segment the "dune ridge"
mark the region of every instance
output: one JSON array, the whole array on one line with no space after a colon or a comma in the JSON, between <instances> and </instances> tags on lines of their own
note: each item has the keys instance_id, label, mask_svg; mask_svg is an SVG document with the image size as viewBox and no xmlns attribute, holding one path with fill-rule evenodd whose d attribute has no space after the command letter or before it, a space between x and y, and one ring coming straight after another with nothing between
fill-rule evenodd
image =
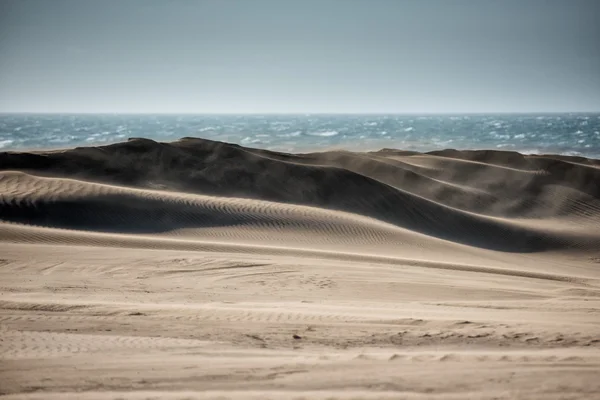
<instances>
[{"instance_id":1,"label":"dune ridge","mask_svg":"<svg viewBox=\"0 0 600 400\"><path fill-rule=\"evenodd\" d=\"M514 152L441 150L423 154L386 148L376 152L329 151L317 153L287 154L191 137L167 144L140 138L109 145L61 150L0 153L0 395L17 399L91 398L95 399L376 398L589 399L599 392L600 343L600 160L550 155L522 155Z\"/></svg>"},{"instance_id":2,"label":"dune ridge","mask_svg":"<svg viewBox=\"0 0 600 400\"><path fill-rule=\"evenodd\" d=\"M336 210L372 218L402 228L430 236L473 246L511 252L540 251L558 247L596 247L599 239L594 229L600 221L600 170L596 169L594 160L579 161L578 165L545 156L527 156L502 152L447 152L403 156L391 150L360 154L333 152L297 155L277 153L199 139L186 138L174 143L159 143L145 139L135 139L119 144L46 153L3 153L0 158L4 176L0 182L5 193L0 218L5 221L94 230L138 229L157 232L189 227L200 228L257 223L285 226L287 211L271 211L275 216L266 215L259 210L223 210L206 200L193 200L191 194L266 201ZM580 226L562 233L560 228L550 233L526 222L540 219ZM22 171L30 175L74 179L78 181L33 182L36 178L13 174L9 171ZM143 192L94 184L90 182L152 190ZM18 194L21 180L25 192L11 198L10 193ZM184 192L189 196L177 198L173 192ZM48 187L47 192L36 192L36 187Z\"/></svg>"}]
</instances>

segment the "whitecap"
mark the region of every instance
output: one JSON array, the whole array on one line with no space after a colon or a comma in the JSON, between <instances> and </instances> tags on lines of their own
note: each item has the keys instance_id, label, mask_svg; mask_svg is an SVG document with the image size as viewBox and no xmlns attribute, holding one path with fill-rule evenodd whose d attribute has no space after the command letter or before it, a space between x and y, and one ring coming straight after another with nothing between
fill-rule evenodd
<instances>
[{"instance_id":1,"label":"whitecap","mask_svg":"<svg viewBox=\"0 0 600 400\"><path fill-rule=\"evenodd\" d=\"M519 151L523 154L534 154L532 155L538 154L542 154L540 150L538 149L523 149Z\"/></svg>"},{"instance_id":2,"label":"whitecap","mask_svg":"<svg viewBox=\"0 0 600 400\"><path fill-rule=\"evenodd\" d=\"M13 140L7 139L9 140L0 140L0 148L5 148L9 146L13 143Z\"/></svg>"},{"instance_id":3,"label":"whitecap","mask_svg":"<svg viewBox=\"0 0 600 400\"><path fill-rule=\"evenodd\" d=\"M321 131L317 132L310 132L306 134L310 136L326 137L330 137L338 135L340 133L337 131Z\"/></svg>"},{"instance_id":4,"label":"whitecap","mask_svg":"<svg viewBox=\"0 0 600 400\"><path fill-rule=\"evenodd\" d=\"M294 132L284 134L280 134L276 136L283 138L292 137L297 137L301 135L303 133L300 131L294 131Z\"/></svg>"},{"instance_id":5,"label":"whitecap","mask_svg":"<svg viewBox=\"0 0 600 400\"><path fill-rule=\"evenodd\" d=\"M259 144L263 142L259 139L250 137L246 137L240 141L242 142L240 143L245 144Z\"/></svg>"},{"instance_id":6,"label":"whitecap","mask_svg":"<svg viewBox=\"0 0 600 400\"><path fill-rule=\"evenodd\" d=\"M518 134L513 137L515 139L523 139L525 138L525 134Z\"/></svg>"},{"instance_id":7,"label":"whitecap","mask_svg":"<svg viewBox=\"0 0 600 400\"><path fill-rule=\"evenodd\" d=\"M408 127L404 129L405 132L409 132L414 130L414 128L412 127Z\"/></svg>"}]
</instances>

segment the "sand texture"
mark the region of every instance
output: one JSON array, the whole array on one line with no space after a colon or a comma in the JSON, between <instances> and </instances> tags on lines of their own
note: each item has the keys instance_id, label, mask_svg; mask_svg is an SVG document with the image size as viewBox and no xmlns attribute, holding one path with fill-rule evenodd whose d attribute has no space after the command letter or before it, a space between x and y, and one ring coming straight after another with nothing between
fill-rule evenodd
<instances>
[{"instance_id":1,"label":"sand texture","mask_svg":"<svg viewBox=\"0 0 600 400\"><path fill-rule=\"evenodd\" d=\"M113 145L53 151L0 153L0 393L7 399L582 399L600 399L600 160L494 151L439 151L424 154L387 149L362 153L339 151L304 154L285 154L186 137L170 144L138 138Z\"/></svg>"}]
</instances>

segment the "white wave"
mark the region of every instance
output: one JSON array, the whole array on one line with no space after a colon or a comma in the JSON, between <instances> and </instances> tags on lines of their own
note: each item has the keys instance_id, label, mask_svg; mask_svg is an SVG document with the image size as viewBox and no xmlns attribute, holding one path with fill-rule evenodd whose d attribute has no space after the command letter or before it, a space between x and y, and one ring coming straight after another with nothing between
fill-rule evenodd
<instances>
[{"instance_id":1,"label":"white wave","mask_svg":"<svg viewBox=\"0 0 600 400\"><path fill-rule=\"evenodd\" d=\"M243 144L259 144L263 143L260 139L251 137L246 137L240 141Z\"/></svg>"},{"instance_id":2,"label":"white wave","mask_svg":"<svg viewBox=\"0 0 600 400\"><path fill-rule=\"evenodd\" d=\"M198 132L202 132L214 130L217 128L210 126L208 127L202 128L198 130Z\"/></svg>"},{"instance_id":3,"label":"white wave","mask_svg":"<svg viewBox=\"0 0 600 400\"><path fill-rule=\"evenodd\" d=\"M303 133L300 131L296 131L292 132L283 134L278 134L277 136L281 138L296 137L300 136Z\"/></svg>"},{"instance_id":4,"label":"white wave","mask_svg":"<svg viewBox=\"0 0 600 400\"><path fill-rule=\"evenodd\" d=\"M513 137L515 139L524 139L526 135L524 134L518 134Z\"/></svg>"},{"instance_id":5,"label":"white wave","mask_svg":"<svg viewBox=\"0 0 600 400\"><path fill-rule=\"evenodd\" d=\"M523 154L530 155L542 154L542 152L538 149L523 149L519 151Z\"/></svg>"},{"instance_id":6,"label":"white wave","mask_svg":"<svg viewBox=\"0 0 600 400\"><path fill-rule=\"evenodd\" d=\"M580 156L583 154L577 151L565 151L560 153L561 155L572 156Z\"/></svg>"},{"instance_id":7,"label":"white wave","mask_svg":"<svg viewBox=\"0 0 600 400\"><path fill-rule=\"evenodd\" d=\"M6 140L0 140L0 148L5 148L9 146L13 143L13 140L8 139Z\"/></svg>"},{"instance_id":8,"label":"white wave","mask_svg":"<svg viewBox=\"0 0 600 400\"><path fill-rule=\"evenodd\" d=\"M443 146L447 146L454 142L454 140L453 139L443 140L435 140L434 138L433 143L433 144L439 147Z\"/></svg>"},{"instance_id":9,"label":"white wave","mask_svg":"<svg viewBox=\"0 0 600 400\"><path fill-rule=\"evenodd\" d=\"M414 130L415 129L411 126L412 127L408 127L403 130L406 132L410 132Z\"/></svg>"},{"instance_id":10,"label":"white wave","mask_svg":"<svg viewBox=\"0 0 600 400\"><path fill-rule=\"evenodd\" d=\"M507 140L511 138L511 136L506 134L499 134L494 131L493 131L489 133L491 134L490 135L496 139L503 140Z\"/></svg>"},{"instance_id":11,"label":"white wave","mask_svg":"<svg viewBox=\"0 0 600 400\"><path fill-rule=\"evenodd\" d=\"M337 135L340 133L337 131L320 131L316 132L310 132L306 134L310 136L327 137L332 137Z\"/></svg>"}]
</instances>

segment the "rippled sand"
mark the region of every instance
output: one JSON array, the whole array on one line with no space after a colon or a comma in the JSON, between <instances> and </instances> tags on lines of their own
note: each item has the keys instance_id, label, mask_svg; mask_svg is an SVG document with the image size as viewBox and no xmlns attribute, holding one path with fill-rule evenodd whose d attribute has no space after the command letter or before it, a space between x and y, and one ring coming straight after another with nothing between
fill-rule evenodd
<instances>
[{"instance_id":1,"label":"rippled sand","mask_svg":"<svg viewBox=\"0 0 600 400\"><path fill-rule=\"evenodd\" d=\"M594 398L600 391L600 161L562 156L531 156L495 151L444 151L425 154L389 150L367 153L331 152L308 154L278 153L190 138L168 144L142 139L101 147L30 153L0 153L0 392L8 398L63 399L295 398L520 399Z\"/></svg>"}]
</instances>

